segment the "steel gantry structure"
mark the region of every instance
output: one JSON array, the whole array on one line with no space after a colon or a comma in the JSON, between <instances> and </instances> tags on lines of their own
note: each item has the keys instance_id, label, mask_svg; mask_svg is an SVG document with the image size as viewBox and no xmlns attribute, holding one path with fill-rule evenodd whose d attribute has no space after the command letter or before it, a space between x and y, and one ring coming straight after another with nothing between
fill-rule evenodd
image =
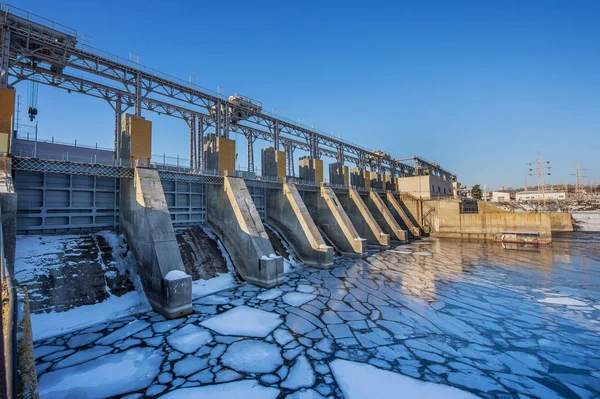
<instances>
[{"instance_id":1,"label":"steel gantry structure","mask_svg":"<svg viewBox=\"0 0 600 399\"><path fill-rule=\"evenodd\" d=\"M11 87L22 81L31 80L72 92L80 93L106 100L115 112L115 156L119 159L121 115L129 111L140 118L142 109L179 118L186 121L190 129L190 169L201 170L204 164L204 137L210 127L217 136L228 138L233 133L242 134L248 141L248 170L254 171L253 144L257 138L272 142L276 149L285 148L288 174L294 170L293 153L295 149L305 150L312 157L329 156L341 163L348 162L394 176L404 177L427 173L435 175L447 180L455 180L455 176L438 165L415 157L415 167L380 151L372 151L274 114L257 109L243 107L222 95L133 62L96 49L78 41L76 31L72 29L3 3L0 7L0 27L2 35L0 62L0 87Z\"/></svg>"}]
</instances>

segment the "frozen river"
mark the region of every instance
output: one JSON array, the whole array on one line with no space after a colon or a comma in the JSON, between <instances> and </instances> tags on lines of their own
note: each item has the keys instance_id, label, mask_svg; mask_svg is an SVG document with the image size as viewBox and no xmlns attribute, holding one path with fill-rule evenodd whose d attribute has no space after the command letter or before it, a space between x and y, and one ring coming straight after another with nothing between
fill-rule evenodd
<instances>
[{"instance_id":1,"label":"frozen river","mask_svg":"<svg viewBox=\"0 0 600 399\"><path fill-rule=\"evenodd\" d=\"M233 398L308 398L331 397L361 398L432 397L574 397L591 398L600 396L600 233L576 234L557 236L552 248L512 249L490 244L428 239L382 252L373 252L365 260L337 259L333 270L301 268L287 275L285 284L269 291L245 284L194 301L194 313L185 319L167 321L153 311L107 322L83 330L36 342L35 352L41 398L128 397L135 398L143 396Z\"/></svg>"}]
</instances>

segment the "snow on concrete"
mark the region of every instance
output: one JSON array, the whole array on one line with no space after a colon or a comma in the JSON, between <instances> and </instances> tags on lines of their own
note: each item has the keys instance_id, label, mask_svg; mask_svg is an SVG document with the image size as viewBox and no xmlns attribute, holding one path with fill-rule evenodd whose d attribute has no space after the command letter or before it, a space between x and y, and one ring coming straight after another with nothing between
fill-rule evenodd
<instances>
[{"instance_id":1,"label":"snow on concrete","mask_svg":"<svg viewBox=\"0 0 600 399\"><path fill-rule=\"evenodd\" d=\"M239 306L221 314L211 318L202 322L201 325L223 335L228 335L254 337L265 337L282 323L281 317L277 314L244 306Z\"/></svg>"},{"instance_id":2,"label":"snow on concrete","mask_svg":"<svg viewBox=\"0 0 600 399\"><path fill-rule=\"evenodd\" d=\"M196 351L204 345L212 341L212 337L210 332L191 324L188 324L167 337L167 341L171 347L178 351L189 354Z\"/></svg>"},{"instance_id":3,"label":"snow on concrete","mask_svg":"<svg viewBox=\"0 0 600 399\"><path fill-rule=\"evenodd\" d=\"M31 314L31 320L33 328L33 339L35 341L91 326L107 320L112 320L149 310L150 308L144 294L140 293L136 290L125 294L119 297L115 296L111 296L102 302L92 305L87 305L74 308L64 312L54 312L39 314Z\"/></svg>"},{"instance_id":4,"label":"snow on concrete","mask_svg":"<svg viewBox=\"0 0 600 399\"><path fill-rule=\"evenodd\" d=\"M477 398L477 396L465 391L449 386L428 382L421 381L404 375L379 369L371 365L339 359L337 359L329 364L335 379L346 399L379 398L396 398L400 396L410 398L441 398L450 399Z\"/></svg>"},{"instance_id":5,"label":"snow on concrete","mask_svg":"<svg viewBox=\"0 0 600 399\"><path fill-rule=\"evenodd\" d=\"M252 380L239 381L213 385L188 388L182 388L172 391L161 397L164 399L194 399L199 398L222 399L275 399L279 394L279 390L275 388L267 387L262 386L258 381Z\"/></svg>"},{"instance_id":6,"label":"snow on concrete","mask_svg":"<svg viewBox=\"0 0 600 399\"><path fill-rule=\"evenodd\" d=\"M285 294L282 298L285 303L291 306L295 306L297 307L316 298L316 295L299 292L292 292Z\"/></svg>"},{"instance_id":7,"label":"snow on concrete","mask_svg":"<svg viewBox=\"0 0 600 399\"><path fill-rule=\"evenodd\" d=\"M233 275L224 273L217 275L219 276L206 280L201 279L192 282L192 294L193 298L197 298L217 292L223 290L232 288L236 286L237 284Z\"/></svg>"},{"instance_id":8,"label":"snow on concrete","mask_svg":"<svg viewBox=\"0 0 600 399\"><path fill-rule=\"evenodd\" d=\"M106 355L86 363L45 373L38 380L38 390L41 398L54 398L58 397L71 398L101 398L124 394L144 388L150 384L159 373L161 364L164 356L162 352L149 348L134 348L124 352Z\"/></svg>"},{"instance_id":9,"label":"snow on concrete","mask_svg":"<svg viewBox=\"0 0 600 399\"><path fill-rule=\"evenodd\" d=\"M587 303L572 298L566 297L547 297L545 298L537 301L543 303L562 305L573 306L587 306Z\"/></svg>"},{"instance_id":10,"label":"snow on concrete","mask_svg":"<svg viewBox=\"0 0 600 399\"><path fill-rule=\"evenodd\" d=\"M235 342L231 344L221 358L221 363L225 366L240 372L253 373L269 373L274 371L283 364L283 360L281 356L280 350L276 345L256 340L244 340Z\"/></svg>"},{"instance_id":11,"label":"snow on concrete","mask_svg":"<svg viewBox=\"0 0 600 399\"><path fill-rule=\"evenodd\" d=\"M189 277L189 275L183 271L175 270L173 270L168 272L166 276L165 275L164 280L169 281L179 280L184 278Z\"/></svg>"}]
</instances>

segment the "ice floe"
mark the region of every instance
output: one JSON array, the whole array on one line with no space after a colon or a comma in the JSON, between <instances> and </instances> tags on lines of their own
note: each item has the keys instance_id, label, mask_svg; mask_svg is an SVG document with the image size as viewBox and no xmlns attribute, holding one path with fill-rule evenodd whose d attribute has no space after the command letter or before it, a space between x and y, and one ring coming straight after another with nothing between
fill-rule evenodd
<instances>
[{"instance_id":1,"label":"ice floe","mask_svg":"<svg viewBox=\"0 0 600 399\"><path fill-rule=\"evenodd\" d=\"M237 371L249 373L270 373L274 371L284 363L281 357L279 348L272 344L254 340L244 340L232 343L223 355L221 359L222 364Z\"/></svg>"},{"instance_id":2,"label":"ice floe","mask_svg":"<svg viewBox=\"0 0 600 399\"><path fill-rule=\"evenodd\" d=\"M316 298L316 295L299 292L292 292L285 294L282 298L285 303L291 306L295 306L297 307L302 305Z\"/></svg>"},{"instance_id":3,"label":"ice floe","mask_svg":"<svg viewBox=\"0 0 600 399\"><path fill-rule=\"evenodd\" d=\"M211 333L206 330L191 324L188 324L167 337L167 341L171 347L178 351L185 353L190 353L194 352L204 345L212 341Z\"/></svg>"},{"instance_id":4,"label":"ice floe","mask_svg":"<svg viewBox=\"0 0 600 399\"><path fill-rule=\"evenodd\" d=\"M41 398L54 398L58 397L71 398L101 398L120 395L144 388L150 384L159 373L163 357L162 352L149 348L135 348L116 354L110 354L79 365L45 373L38 379L38 390Z\"/></svg>"},{"instance_id":5,"label":"ice floe","mask_svg":"<svg viewBox=\"0 0 600 399\"><path fill-rule=\"evenodd\" d=\"M254 337L265 337L282 323L281 317L279 315L261 310L242 305L227 311L202 322L201 325L223 335L232 335Z\"/></svg>"},{"instance_id":6,"label":"ice floe","mask_svg":"<svg viewBox=\"0 0 600 399\"><path fill-rule=\"evenodd\" d=\"M167 399L195 399L199 398L222 399L275 399L279 394L279 390L275 388L262 386L258 381L246 380L241 381L212 385L198 387L184 388L177 389L168 393L160 398Z\"/></svg>"},{"instance_id":7,"label":"ice floe","mask_svg":"<svg viewBox=\"0 0 600 399\"><path fill-rule=\"evenodd\" d=\"M381 398L396 398L400 396L411 398L445 398L450 399L477 398L477 396L453 387L419 380L389 371L382 370L370 365L339 359L335 359L330 365L335 379L346 399Z\"/></svg>"}]
</instances>

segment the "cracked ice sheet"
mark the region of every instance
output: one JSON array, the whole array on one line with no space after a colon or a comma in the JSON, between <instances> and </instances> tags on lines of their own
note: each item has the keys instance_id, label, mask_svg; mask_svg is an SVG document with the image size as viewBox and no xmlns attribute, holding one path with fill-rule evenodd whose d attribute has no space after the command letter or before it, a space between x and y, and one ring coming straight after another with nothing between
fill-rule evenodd
<instances>
[{"instance_id":1,"label":"cracked ice sheet","mask_svg":"<svg viewBox=\"0 0 600 399\"><path fill-rule=\"evenodd\" d=\"M392 372L382 370L370 365L366 364L337 359L329 364L335 378L346 399L359 399L371 397L376 398L397 398L400 392L403 397L414 398L422 397L427 398L468 399L478 397L470 393L450 386L423 381Z\"/></svg>"},{"instance_id":2,"label":"cracked ice sheet","mask_svg":"<svg viewBox=\"0 0 600 399\"><path fill-rule=\"evenodd\" d=\"M202 322L201 325L223 335L245 336L252 337L265 337L282 323L282 319L279 315L261 310L242 305L215 316Z\"/></svg>"},{"instance_id":3,"label":"cracked ice sheet","mask_svg":"<svg viewBox=\"0 0 600 399\"><path fill-rule=\"evenodd\" d=\"M159 373L163 357L163 353L150 348L135 348L124 352L104 356L92 361L79 365L45 373L40 378L38 382L38 390L41 398L101 398L124 394L147 387Z\"/></svg>"},{"instance_id":4,"label":"cracked ice sheet","mask_svg":"<svg viewBox=\"0 0 600 399\"><path fill-rule=\"evenodd\" d=\"M244 380L242 381L232 382L228 383L198 387L177 389L166 394L161 398L168 399L194 399L198 398L227 399L241 398L248 399L274 399L279 395L279 390L275 388L261 386L257 381L251 380Z\"/></svg>"},{"instance_id":5,"label":"cracked ice sheet","mask_svg":"<svg viewBox=\"0 0 600 399\"><path fill-rule=\"evenodd\" d=\"M291 306L295 306L297 307L302 305L316 298L316 295L299 292L292 292L285 294L282 298L285 303Z\"/></svg>"},{"instance_id":6,"label":"cracked ice sheet","mask_svg":"<svg viewBox=\"0 0 600 399\"><path fill-rule=\"evenodd\" d=\"M543 303L560 305L575 306L587 306L587 303L572 298L566 297L548 297L537 301Z\"/></svg>"}]
</instances>

